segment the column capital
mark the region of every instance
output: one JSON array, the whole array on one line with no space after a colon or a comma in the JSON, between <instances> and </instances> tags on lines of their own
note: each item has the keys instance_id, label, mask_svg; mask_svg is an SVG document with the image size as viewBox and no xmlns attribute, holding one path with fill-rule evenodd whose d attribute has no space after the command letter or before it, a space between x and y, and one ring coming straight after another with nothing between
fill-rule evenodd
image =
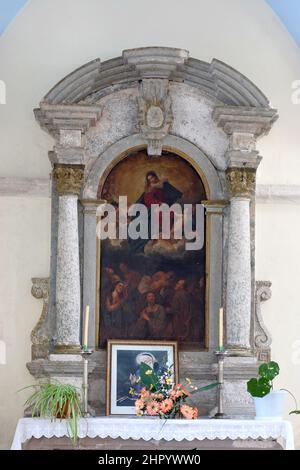
<instances>
[{"instance_id":1,"label":"column capital","mask_svg":"<svg viewBox=\"0 0 300 470\"><path fill-rule=\"evenodd\" d=\"M225 208L229 203L229 201L225 200L203 200L205 201L201 201L201 203L205 208L207 214L212 215L221 215L222 217Z\"/></svg>"},{"instance_id":2,"label":"column capital","mask_svg":"<svg viewBox=\"0 0 300 470\"><path fill-rule=\"evenodd\" d=\"M55 181L57 190L60 195L68 194L72 194L79 195L84 178L84 166L82 165L54 164L53 175Z\"/></svg>"},{"instance_id":3,"label":"column capital","mask_svg":"<svg viewBox=\"0 0 300 470\"><path fill-rule=\"evenodd\" d=\"M108 204L106 200L98 199L81 199L80 202L84 209L84 213L87 214L94 214L96 217L98 207L104 204Z\"/></svg>"},{"instance_id":4,"label":"column capital","mask_svg":"<svg viewBox=\"0 0 300 470\"><path fill-rule=\"evenodd\" d=\"M229 193L233 197L250 197L255 190L256 180L256 169L246 167L242 168L238 167L231 167L226 170L226 180Z\"/></svg>"}]
</instances>

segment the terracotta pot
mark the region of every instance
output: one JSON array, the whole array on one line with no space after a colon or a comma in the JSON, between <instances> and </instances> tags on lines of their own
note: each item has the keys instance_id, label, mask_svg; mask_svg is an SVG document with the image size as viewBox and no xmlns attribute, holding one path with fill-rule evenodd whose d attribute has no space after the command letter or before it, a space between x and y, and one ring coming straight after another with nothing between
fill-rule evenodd
<instances>
[{"instance_id":1,"label":"terracotta pot","mask_svg":"<svg viewBox=\"0 0 300 470\"><path fill-rule=\"evenodd\" d=\"M56 417L59 419L64 419L68 418L69 407L69 403L70 402L66 401L64 409L60 412L58 413ZM71 412L69 417L71 418L73 417L72 413ZM59 406L57 403L57 411L59 410ZM77 406L75 406L75 412L77 412Z\"/></svg>"}]
</instances>

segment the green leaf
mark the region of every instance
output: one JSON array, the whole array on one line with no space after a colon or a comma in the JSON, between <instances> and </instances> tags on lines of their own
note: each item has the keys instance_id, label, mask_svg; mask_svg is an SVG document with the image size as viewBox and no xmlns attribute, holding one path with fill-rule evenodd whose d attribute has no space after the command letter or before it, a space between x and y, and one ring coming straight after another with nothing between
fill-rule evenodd
<instances>
[{"instance_id":1,"label":"green leaf","mask_svg":"<svg viewBox=\"0 0 300 470\"><path fill-rule=\"evenodd\" d=\"M247 391L254 397L263 397L268 394L271 390L271 385L268 380L262 377L258 379L254 378L250 379L247 383Z\"/></svg>"},{"instance_id":2,"label":"green leaf","mask_svg":"<svg viewBox=\"0 0 300 470\"><path fill-rule=\"evenodd\" d=\"M295 414L299 415L300 414L300 410L294 410L290 412L289 415Z\"/></svg>"},{"instance_id":3,"label":"green leaf","mask_svg":"<svg viewBox=\"0 0 300 470\"><path fill-rule=\"evenodd\" d=\"M216 383L212 383L208 385L202 387L197 390L199 391L204 391L209 390L218 386L219 384L219 382L214 382Z\"/></svg>"},{"instance_id":4,"label":"green leaf","mask_svg":"<svg viewBox=\"0 0 300 470\"><path fill-rule=\"evenodd\" d=\"M141 363L140 366L140 372L141 382L145 385L148 390L155 391L157 390L157 388L159 380L157 376L154 372L152 368L145 363Z\"/></svg>"},{"instance_id":5,"label":"green leaf","mask_svg":"<svg viewBox=\"0 0 300 470\"><path fill-rule=\"evenodd\" d=\"M269 381L272 381L278 375L280 370L279 366L276 362L272 361L268 363L261 364L259 368L259 375L263 378Z\"/></svg>"},{"instance_id":6,"label":"green leaf","mask_svg":"<svg viewBox=\"0 0 300 470\"><path fill-rule=\"evenodd\" d=\"M212 383L208 385L195 389L189 392L190 393L193 395L194 394L202 391L206 391L216 387L219 385L219 382L214 382L216 383Z\"/></svg>"}]
</instances>

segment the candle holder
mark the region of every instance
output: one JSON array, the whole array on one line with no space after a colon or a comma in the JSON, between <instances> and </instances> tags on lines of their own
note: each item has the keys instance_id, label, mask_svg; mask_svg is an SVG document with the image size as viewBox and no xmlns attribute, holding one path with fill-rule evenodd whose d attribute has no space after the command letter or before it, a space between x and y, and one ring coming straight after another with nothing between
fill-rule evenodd
<instances>
[{"instance_id":1,"label":"candle holder","mask_svg":"<svg viewBox=\"0 0 300 470\"><path fill-rule=\"evenodd\" d=\"M224 382L224 358L229 353L222 348L221 348L217 351L215 351L215 355L216 355L218 363L218 384L219 382L218 389L218 410L214 417L216 419L222 419L226 418L226 415L223 410L223 404Z\"/></svg>"},{"instance_id":2,"label":"candle holder","mask_svg":"<svg viewBox=\"0 0 300 470\"><path fill-rule=\"evenodd\" d=\"M93 351L92 349L88 349L86 346L82 346L81 354L83 359L83 382L82 386L83 396L83 416L85 417L89 417L91 416L89 412L88 411L88 390L89 386L88 381L88 366L89 358Z\"/></svg>"}]
</instances>

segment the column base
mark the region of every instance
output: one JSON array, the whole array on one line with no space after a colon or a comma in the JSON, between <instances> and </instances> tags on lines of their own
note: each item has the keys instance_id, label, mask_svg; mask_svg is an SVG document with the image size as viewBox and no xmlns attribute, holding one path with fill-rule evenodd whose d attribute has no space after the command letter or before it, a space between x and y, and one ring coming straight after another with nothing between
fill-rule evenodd
<instances>
[{"instance_id":1,"label":"column base","mask_svg":"<svg viewBox=\"0 0 300 470\"><path fill-rule=\"evenodd\" d=\"M81 345L79 344L56 344L54 348L54 353L59 354L79 354L81 351Z\"/></svg>"},{"instance_id":2,"label":"column base","mask_svg":"<svg viewBox=\"0 0 300 470\"><path fill-rule=\"evenodd\" d=\"M252 348L248 348L240 346L232 345L227 345L226 348L225 348L227 352L227 356L232 357L253 357L255 356L254 352Z\"/></svg>"}]
</instances>

